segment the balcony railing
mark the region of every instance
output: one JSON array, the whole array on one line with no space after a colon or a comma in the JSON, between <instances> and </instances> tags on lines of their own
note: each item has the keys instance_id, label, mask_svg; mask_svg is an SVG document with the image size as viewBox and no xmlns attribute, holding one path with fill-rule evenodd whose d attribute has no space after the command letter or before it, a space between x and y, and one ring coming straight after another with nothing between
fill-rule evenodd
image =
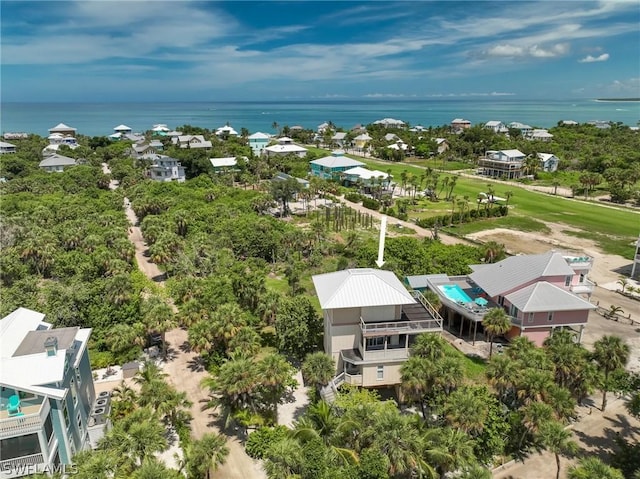
<instances>
[{"instance_id":1,"label":"balcony railing","mask_svg":"<svg viewBox=\"0 0 640 479\"><path fill-rule=\"evenodd\" d=\"M344 382L348 384L358 386L362 386L363 382L363 376L360 374L352 374L344 373Z\"/></svg>"},{"instance_id":2,"label":"balcony railing","mask_svg":"<svg viewBox=\"0 0 640 479\"><path fill-rule=\"evenodd\" d=\"M30 455L18 457L2 461L0 461L0 470L5 478L19 477L39 472L37 471L37 466L44 463L44 457L42 453L39 453Z\"/></svg>"},{"instance_id":3,"label":"balcony railing","mask_svg":"<svg viewBox=\"0 0 640 479\"><path fill-rule=\"evenodd\" d=\"M441 326L443 319L439 313L434 307L424 296L421 292L413 289L410 293L415 299L417 299L435 320L439 321Z\"/></svg>"},{"instance_id":4,"label":"balcony railing","mask_svg":"<svg viewBox=\"0 0 640 479\"><path fill-rule=\"evenodd\" d=\"M578 294L588 294L592 293L595 287L595 283L587 279L582 282L571 286L571 292Z\"/></svg>"},{"instance_id":5,"label":"balcony railing","mask_svg":"<svg viewBox=\"0 0 640 479\"><path fill-rule=\"evenodd\" d=\"M408 359L410 354L410 349L403 347L389 347L386 349L366 349L362 351L363 359L367 361L378 360L385 360Z\"/></svg>"},{"instance_id":6,"label":"balcony railing","mask_svg":"<svg viewBox=\"0 0 640 479\"><path fill-rule=\"evenodd\" d=\"M44 400L40 405L28 406L22 407L23 416L8 417L0 420L0 438L7 438L19 435L33 433L37 432L42 429L44 421L50 409L49 401ZM26 408L33 408L35 412L24 414L25 412L29 412Z\"/></svg>"},{"instance_id":7,"label":"balcony railing","mask_svg":"<svg viewBox=\"0 0 640 479\"><path fill-rule=\"evenodd\" d=\"M422 332L440 330L442 329L442 321L437 319L427 320L405 321L401 321L366 323L361 316L360 320L362 332L364 336L389 335L398 334L417 334Z\"/></svg>"}]
</instances>

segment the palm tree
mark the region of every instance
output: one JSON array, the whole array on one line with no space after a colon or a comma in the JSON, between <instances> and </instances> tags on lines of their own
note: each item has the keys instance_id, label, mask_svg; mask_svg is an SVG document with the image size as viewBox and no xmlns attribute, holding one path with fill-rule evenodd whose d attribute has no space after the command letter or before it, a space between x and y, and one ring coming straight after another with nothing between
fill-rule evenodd
<instances>
[{"instance_id":1,"label":"palm tree","mask_svg":"<svg viewBox=\"0 0 640 479\"><path fill-rule=\"evenodd\" d=\"M113 389L111 397L112 399L112 417L119 418L127 416L137 408L138 396L135 390L123 382L120 385Z\"/></svg>"},{"instance_id":2,"label":"palm tree","mask_svg":"<svg viewBox=\"0 0 640 479\"><path fill-rule=\"evenodd\" d=\"M162 353L163 359L166 359L167 353L166 332L178 327L178 321L172 309L167 303L157 296L153 296L143 303L143 309L145 316L145 323L150 332L160 333L162 337Z\"/></svg>"},{"instance_id":3,"label":"palm tree","mask_svg":"<svg viewBox=\"0 0 640 479\"><path fill-rule=\"evenodd\" d=\"M440 461L438 461L440 471L443 475L451 471L458 470L475 463L474 446L474 442L467 434L460 430L451 428L441 429L440 428L431 430L437 435L437 442L447 455L442 456Z\"/></svg>"},{"instance_id":4,"label":"palm tree","mask_svg":"<svg viewBox=\"0 0 640 479\"><path fill-rule=\"evenodd\" d=\"M626 279L628 278L621 277L616 283L620 285L621 287L621 291L624 295L626 289L629 284L629 281Z\"/></svg>"},{"instance_id":5,"label":"palm tree","mask_svg":"<svg viewBox=\"0 0 640 479\"><path fill-rule=\"evenodd\" d=\"M482 324L486 333L488 334L490 343L490 349L489 358L491 358L492 354L493 341L496 336L506 334L512 327L510 318L500 306L495 308L491 308L484 316L482 320Z\"/></svg>"},{"instance_id":6,"label":"palm tree","mask_svg":"<svg viewBox=\"0 0 640 479\"><path fill-rule=\"evenodd\" d=\"M621 338L617 336L605 336L594 343L594 350L592 356L594 360L598 365L600 369L604 374L604 379L602 389L603 397L601 410L605 411L607 400L606 396L609 386L609 377L612 372L623 369L629 360L630 350L629 346L623 342Z\"/></svg>"},{"instance_id":7,"label":"palm tree","mask_svg":"<svg viewBox=\"0 0 640 479\"><path fill-rule=\"evenodd\" d=\"M155 457L147 457L136 471L134 471L130 477L133 479L179 479L183 476L177 471L166 467L165 464Z\"/></svg>"},{"instance_id":8,"label":"palm tree","mask_svg":"<svg viewBox=\"0 0 640 479\"><path fill-rule=\"evenodd\" d=\"M505 246L495 241L489 241L482 245L482 252L483 258L486 263L493 263L501 260L505 258L506 256Z\"/></svg>"},{"instance_id":9,"label":"palm tree","mask_svg":"<svg viewBox=\"0 0 640 479\"><path fill-rule=\"evenodd\" d=\"M269 479L297 479L301 477L300 473L304 463L304 459L302 447L299 441L292 437L286 437L271 444L267 449L264 455L264 464L265 470Z\"/></svg>"},{"instance_id":10,"label":"palm tree","mask_svg":"<svg viewBox=\"0 0 640 479\"><path fill-rule=\"evenodd\" d=\"M505 205L507 206L509 205L509 201L512 196L513 198L513 191L509 190L505 192L505 196L506 200Z\"/></svg>"},{"instance_id":11,"label":"palm tree","mask_svg":"<svg viewBox=\"0 0 640 479\"><path fill-rule=\"evenodd\" d=\"M553 419L553 409L548 404L535 401L523 407L520 411L522 414L522 423L524 427L524 431L519 444L521 448L527 433L535 437L538 433L543 425Z\"/></svg>"},{"instance_id":12,"label":"palm tree","mask_svg":"<svg viewBox=\"0 0 640 479\"><path fill-rule=\"evenodd\" d=\"M315 352L307 355L302 365L302 373L305 383L313 384L315 388L315 398L319 399L321 389L333 379L335 372L335 362L332 357L322 352Z\"/></svg>"},{"instance_id":13,"label":"palm tree","mask_svg":"<svg viewBox=\"0 0 640 479\"><path fill-rule=\"evenodd\" d=\"M571 438L571 432L565 429L561 423L555 421L551 421L542 425L540 429L540 437L541 443L545 449L554 454L557 466L556 479L559 479L561 466L560 459L560 455L569 456L577 452L578 446Z\"/></svg>"},{"instance_id":14,"label":"palm tree","mask_svg":"<svg viewBox=\"0 0 640 479\"><path fill-rule=\"evenodd\" d=\"M273 353L265 357L258 363L257 370L261 393L265 400L271 408L271 412L273 416L273 422L277 425L277 407L287 392L296 388L298 384L293 377L295 370L281 354Z\"/></svg>"},{"instance_id":15,"label":"palm tree","mask_svg":"<svg viewBox=\"0 0 640 479\"><path fill-rule=\"evenodd\" d=\"M578 465L571 466L568 471L567 479L625 479L621 471L606 464L596 456L590 456L580 459Z\"/></svg>"},{"instance_id":16,"label":"palm tree","mask_svg":"<svg viewBox=\"0 0 640 479\"><path fill-rule=\"evenodd\" d=\"M450 425L468 434L473 435L481 432L487 419L489 411L488 405L483 398L476 394L472 387L464 387L455 391L448 397L444 407L445 417Z\"/></svg>"},{"instance_id":17,"label":"palm tree","mask_svg":"<svg viewBox=\"0 0 640 479\"><path fill-rule=\"evenodd\" d=\"M216 470L218 466L224 463L229 453L225 437L219 434L211 433L206 433L198 440L193 441L189 446L185 457L187 476L190 479L209 478L211 469Z\"/></svg>"},{"instance_id":18,"label":"palm tree","mask_svg":"<svg viewBox=\"0 0 640 479\"><path fill-rule=\"evenodd\" d=\"M519 368L515 361L506 355L498 355L489 361L486 371L486 375L489 382L496 390L498 393L500 400L504 402L507 398L510 392L513 393L516 380L519 373Z\"/></svg>"},{"instance_id":19,"label":"palm tree","mask_svg":"<svg viewBox=\"0 0 640 479\"><path fill-rule=\"evenodd\" d=\"M425 333L419 335L412 347L411 351L412 355L433 360L443 358L446 354L448 346L446 340L440 335Z\"/></svg>"}]
</instances>

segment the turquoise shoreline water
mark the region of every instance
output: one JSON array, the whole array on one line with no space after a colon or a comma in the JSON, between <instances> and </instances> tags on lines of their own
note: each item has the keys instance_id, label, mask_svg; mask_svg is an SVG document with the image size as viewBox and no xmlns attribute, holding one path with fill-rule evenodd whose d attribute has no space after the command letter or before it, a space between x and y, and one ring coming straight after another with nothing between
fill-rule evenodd
<instances>
[{"instance_id":1,"label":"turquoise shoreline water","mask_svg":"<svg viewBox=\"0 0 640 479\"><path fill-rule=\"evenodd\" d=\"M78 129L78 133L91 136L112 134L115 126L125 123L135 131L146 131L157 123L164 123L172 127L188 124L213 129L228 123L238 130L244 127L251 132L260 131L274 133L273 123L292 126L297 125L314 129L324 121L331 121L337 126L348 129L357 124L367 124L385 117L397 118L413 125L436 126L448 124L455 118L464 118L475 124L497 119L506 123L517 121L544 128L555 126L560 120L573 120L581 123L594 120L607 120L635 126L640 119L640 103L586 100L520 100L512 98L461 99L369 100L350 100L243 102L129 103L1 103L0 108L0 132L19 131L48 135L48 129L62 122Z\"/></svg>"}]
</instances>

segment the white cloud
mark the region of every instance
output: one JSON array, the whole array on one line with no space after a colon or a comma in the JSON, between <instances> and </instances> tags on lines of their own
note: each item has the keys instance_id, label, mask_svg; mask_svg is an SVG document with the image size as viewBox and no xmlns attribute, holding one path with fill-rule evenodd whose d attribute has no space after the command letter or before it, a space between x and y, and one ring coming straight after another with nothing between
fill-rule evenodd
<instances>
[{"instance_id":1,"label":"white cloud","mask_svg":"<svg viewBox=\"0 0 640 479\"><path fill-rule=\"evenodd\" d=\"M595 57L591 55L588 55L584 58L577 61L580 63L585 63L602 62L607 61L610 57L608 53L604 53L600 55L596 57Z\"/></svg>"},{"instance_id":2,"label":"white cloud","mask_svg":"<svg viewBox=\"0 0 640 479\"><path fill-rule=\"evenodd\" d=\"M484 52L486 56L491 57L525 58L527 57L538 58L552 58L565 55L569 50L569 45L566 43L558 43L547 47L543 47L536 44L527 47L511 44L501 44L490 48Z\"/></svg>"}]
</instances>

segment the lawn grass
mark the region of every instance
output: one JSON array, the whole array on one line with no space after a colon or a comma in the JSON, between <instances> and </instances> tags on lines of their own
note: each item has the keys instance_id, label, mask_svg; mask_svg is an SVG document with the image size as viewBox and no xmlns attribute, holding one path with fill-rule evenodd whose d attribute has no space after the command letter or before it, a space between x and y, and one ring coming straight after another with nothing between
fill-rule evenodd
<instances>
[{"instance_id":1,"label":"lawn grass","mask_svg":"<svg viewBox=\"0 0 640 479\"><path fill-rule=\"evenodd\" d=\"M432 168L434 170L449 171L462 170L471 168L471 164L459 161L443 161L439 159L420 159L411 157L404 160L403 164L413 165Z\"/></svg>"},{"instance_id":2,"label":"lawn grass","mask_svg":"<svg viewBox=\"0 0 640 479\"><path fill-rule=\"evenodd\" d=\"M524 216L505 216L507 217L490 218L477 221L470 223L456 224L450 227L441 228L443 232L459 235L466 235L489 229L502 228L530 232L540 232L545 233L550 231L549 227L543 223L532 218Z\"/></svg>"},{"instance_id":3,"label":"lawn grass","mask_svg":"<svg viewBox=\"0 0 640 479\"><path fill-rule=\"evenodd\" d=\"M485 374L486 368L486 361L482 358L478 356L468 356L463 353L447 342L447 353L462 359L465 372L465 377L472 380L476 383L482 383L486 382L486 378Z\"/></svg>"}]
</instances>

